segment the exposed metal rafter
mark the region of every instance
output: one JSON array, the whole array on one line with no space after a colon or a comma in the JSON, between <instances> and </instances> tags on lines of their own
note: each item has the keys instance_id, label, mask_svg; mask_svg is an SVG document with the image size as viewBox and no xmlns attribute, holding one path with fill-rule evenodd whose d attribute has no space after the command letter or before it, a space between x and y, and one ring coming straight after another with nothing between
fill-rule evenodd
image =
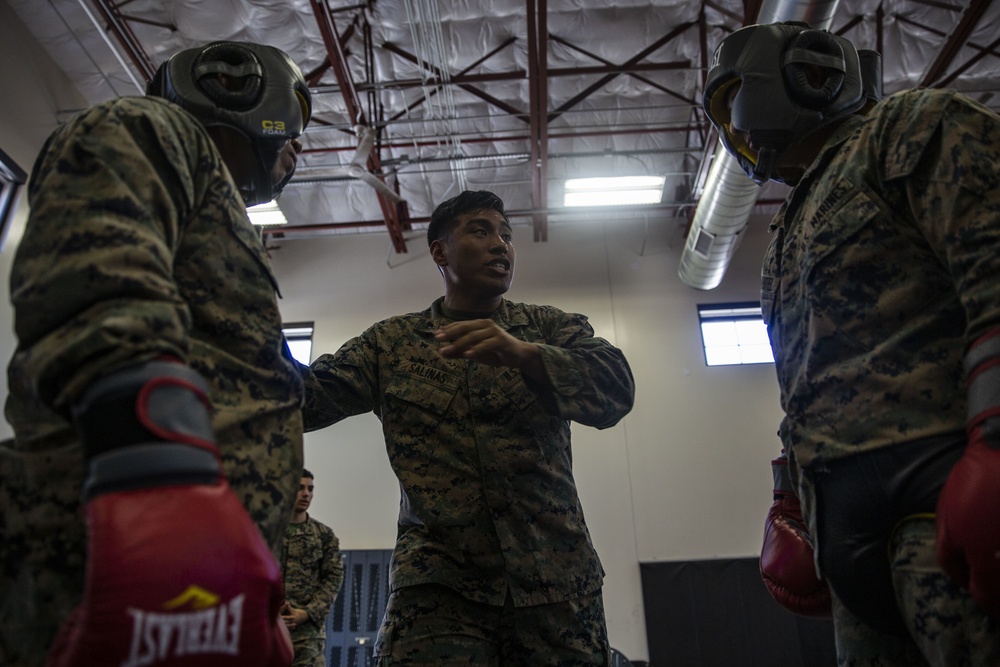
<instances>
[{"instance_id":1,"label":"exposed metal rafter","mask_svg":"<svg viewBox=\"0 0 1000 667\"><path fill-rule=\"evenodd\" d=\"M547 57L548 49L547 0L527 0L529 74L530 92L530 144L531 162L532 204L535 211L532 215L534 241L547 241L547 196L548 124Z\"/></svg>"},{"instance_id":2,"label":"exposed metal rafter","mask_svg":"<svg viewBox=\"0 0 1000 667\"><path fill-rule=\"evenodd\" d=\"M941 48L937 57L925 74L920 84L923 88L941 84L948 67L952 64L960 49L965 45L973 31L990 5L993 0L972 0L966 8L958 24ZM998 39L991 48L1000 42Z\"/></svg>"},{"instance_id":3,"label":"exposed metal rafter","mask_svg":"<svg viewBox=\"0 0 1000 667\"><path fill-rule=\"evenodd\" d=\"M304 70L316 104L298 169L280 203L292 224L283 230L265 229L265 235L304 239L313 233L369 232L372 220L380 219L395 252L405 252L412 226L424 224L434 206L460 187L494 189L519 216L517 224L532 225L536 241L548 241L551 220L568 220L555 201L565 179L578 175L666 174L664 224L700 229L697 248L725 249L710 278L697 278L700 290L723 275L751 212L771 213L785 192L777 186L756 187L726 159L700 105L707 63L718 39L747 23L795 18L831 28L885 54L887 91L919 85L955 87L994 109L1000 106L1000 3L983 0L717 0L652 0L647 3L609 3L605 0L492 0L476 3L435 0L212 0L44 0L7 0L92 104L121 94L141 94L156 66L178 50L218 38L270 43L285 49ZM614 211L615 218L632 214L632 209ZM354 184L363 180L375 193ZM685 247L682 265L692 256Z\"/></svg>"},{"instance_id":4,"label":"exposed metal rafter","mask_svg":"<svg viewBox=\"0 0 1000 667\"><path fill-rule=\"evenodd\" d=\"M333 16L327 0L310 0L311 5L324 43L327 49L327 58L333 71L347 107L350 120L354 125L369 127L369 121L364 112L349 68L341 39L336 31ZM403 233L404 221L400 217L406 215L406 207L398 205L376 189L374 193L384 216L384 221L394 248L399 253L407 252L406 243ZM381 167L377 143L372 146L367 162L368 170L381 179Z\"/></svg>"},{"instance_id":5,"label":"exposed metal rafter","mask_svg":"<svg viewBox=\"0 0 1000 667\"><path fill-rule=\"evenodd\" d=\"M93 0L93 4L103 19L108 25L108 29L120 43L124 51L143 78L148 81L153 75L156 69L152 64L148 55L142 47L136 37L129 24L129 20L137 20L133 17L125 17L120 10L121 3L116 3L111 0Z\"/></svg>"}]
</instances>

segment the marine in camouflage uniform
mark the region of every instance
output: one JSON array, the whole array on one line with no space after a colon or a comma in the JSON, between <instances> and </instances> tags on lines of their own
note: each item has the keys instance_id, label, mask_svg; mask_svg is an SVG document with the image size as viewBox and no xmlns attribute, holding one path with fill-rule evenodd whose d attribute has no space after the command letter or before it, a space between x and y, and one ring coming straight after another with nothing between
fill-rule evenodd
<instances>
[{"instance_id":1,"label":"marine in camouflage uniform","mask_svg":"<svg viewBox=\"0 0 1000 667\"><path fill-rule=\"evenodd\" d=\"M298 497L292 519L285 529L281 559L282 577L285 586L286 614L293 609L303 610L307 615L307 620L290 628L294 649L294 667L325 667L324 646L326 619L342 585L344 577L344 567L338 539L331 528L309 516L306 511L312 498L312 474L305 471L300 484Z\"/></svg>"},{"instance_id":2,"label":"marine in camouflage uniform","mask_svg":"<svg viewBox=\"0 0 1000 667\"><path fill-rule=\"evenodd\" d=\"M996 567L989 557L995 534L999 462L985 425L966 432L972 417L987 413L996 388L978 383L984 397L967 387L964 366L985 333L1000 331L1000 116L951 90L912 90L882 99L879 54L859 51L847 40L797 21L746 27L721 40L704 88L705 107L728 151L755 182L774 180L795 186L774 219L762 273L761 306L773 349L784 417L779 430L815 549L817 569L830 584L839 665L877 667L1000 665L1000 622L984 610L996 600ZM984 589L973 593L959 585L963 568L983 578ZM985 524L959 537L941 529L955 520ZM962 550L961 567L938 555L943 547ZM792 560L810 553L793 546L782 554ZM988 361L996 345L979 354ZM952 495L957 479L961 500Z\"/></svg>"},{"instance_id":3,"label":"marine in camouflage uniform","mask_svg":"<svg viewBox=\"0 0 1000 667\"><path fill-rule=\"evenodd\" d=\"M836 129L771 224L773 236L763 267L762 307L775 354L784 417L779 435L801 472L800 495L822 568L839 596L838 585L865 589L849 594L885 610L881 633L837 603L835 617L844 665L1000 665L1000 625L977 608L967 594L944 575L934 558L936 500L948 470L964 449L966 412L963 360L967 344L1000 322L1000 117L975 102L948 90L916 90L890 96L864 115L850 116ZM875 545L873 561L844 562L833 543L861 529ZM895 637L892 607L898 599L900 621L913 639ZM854 578L854 586L847 586L840 579Z\"/></svg>"},{"instance_id":4,"label":"marine in camouflage uniform","mask_svg":"<svg viewBox=\"0 0 1000 667\"><path fill-rule=\"evenodd\" d=\"M480 268L490 258L513 265L513 251L505 218L496 209L485 211L479 221L472 212L459 216L459 229L476 239L467 274L457 267L461 241L444 241L435 251L449 246L448 270L462 274L464 282L446 277L446 294L424 311L385 319L311 365L319 387L309 389L304 411L307 431L327 426L351 415L372 412L381 420L388 456L401 488L398 536L390 567L390 601L374 652L382 665L496 664L497 656L481 653L489 649L515 664L605 664L609 659L600 591L604 573L588 532L572 472L570 420L602 429L614 425L632 408L634 388L631 372L622 352L595 334L585 317L552 307L515 303L499 297L509 286L509 272ZM445 354L444 328L463 325L482 326L485 318L495 333L532 344L541 355L542 383L519 368L472 359L473 352ZM494 309L485 316L481 308L451 309L445 300L464 289L472 289ZM510 646L482 648L502 635L510 638Z\"/></svg>"},{"instance_id":5,"label":"marine in camouflage uniform","mask_svg":"<svg viewBox=\"0 0 1000 667\"><path fill-rule=\"evenodd\" d=\"M16 437L0 445L0 663L6 666L40 666L53 635L81 597L86 536L81 517L82 450L67 419L70 406L79 393L105 371L166 355L184 360L207 381L213 409L212 424L228 481L277 555L302 467L301 422L302 380L285 347L275 295L276 285L263 244L247 219L243 201L207 130L184 110L159 98L121 98L84 111L53 134L36 164L29 185L30 217L15 259L10 282L19 345L8 369L10 395L5 410Z\"/></svg>"}]
</instances>

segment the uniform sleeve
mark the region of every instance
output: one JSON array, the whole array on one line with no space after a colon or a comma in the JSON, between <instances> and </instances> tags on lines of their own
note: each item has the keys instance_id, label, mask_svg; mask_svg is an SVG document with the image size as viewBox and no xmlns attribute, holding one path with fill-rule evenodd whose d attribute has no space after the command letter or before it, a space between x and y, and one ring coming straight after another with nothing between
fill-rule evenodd
<instances>
[{"instance_id":1,"label":"uniform sleeve","mask_svg":"<svg viewBox=\"0 0 1000 667\"><path fill-rule=\"evenodd\" d=\"M376 336L372 328L361 335L348 341L335 354L324 354L317 358L303 376L305 383L305 399L303 407L303 416L306 432L313 431L333 424L347 417L372 411L377 409L379 392L377 386L376 353Z\"/></svg>"},{"instance_id":2,"label":"uniform sleeve","mask_svg":"<svg viewBox=\"0 0 1000 667\"><path fill-rule=\"evenodd\" d=\"M104 373L163 354L186 358L190 317L172 278L173 255L181 228L197 195L196 171L213 168L203 156L218 156L204 130L179 112L144 99L126 99L87 111L52 136L34 168L29 189L31 213L11 271L10 287L19 346L11 365L32 381L35 393L49 406L64 414L83 389Z\"/></svg>"},{"instance_id":3,"label":"uniform sleeve","mask_svg":"<svg viewBox=\"0 0 1000 667\"><path fill-rule=\"evenodd\" d=\"M606 428L616 425L631 409L634 402L634 380L624 353L604 339L597 336L585 316L549 309L544 319L545 340L541 344L543 364L552 388L542 388L525 377L525 382L541 401L548 411L565 419L598 428Z\"/></svg>"},{"instance_id":4,"label":"uniform sleeve","mask_svg":"<svg viewBox=\"0 0 1000 667\"><path fill-rule=\"evenodd\" d=\"M926 141L918 145L919 155L914 156L913 166L900 181L904 183L910 211L922 233L951 276L967 316L967 340L971 342L987 331L1000 326L1000 239L1000 116L967 98L952 94ZM927 125L926 114L915 114L911 129L904 130L898 155L905 155L914 138L920 136L920 124Z\"/></svg>"},{"instance_id":5,"label":"uniform sleeve","mask_svg":"<svg viewBox=\"0 0 1000 667\"><path fill-rule=\"evenodd\" d=\"M318 578L318 583L306 608L309 617L317 626L322 627L341 588L344 577L344 567L338 539L329 527L321 525L320 539L322 543L322 556Z\"/></svg>"}]
</instances>

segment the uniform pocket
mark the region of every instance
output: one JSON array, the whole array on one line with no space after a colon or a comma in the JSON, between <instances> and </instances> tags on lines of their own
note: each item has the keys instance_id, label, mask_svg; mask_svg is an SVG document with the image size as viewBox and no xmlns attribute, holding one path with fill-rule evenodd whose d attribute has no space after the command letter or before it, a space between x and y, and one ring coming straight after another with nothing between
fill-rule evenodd
<instances>
[{"instance_id":1,"label":"uniform pocket","mask_svg":"<svg viewBox=\"0 0 1000 667\"><path fill-rule=\"evenodd\" d=\"M383 622L378 631L372 657L377 667L391 667L392 663L392 647L395 634L395 627L393 623L389 621Z\"/></svg>"},{"instance_id":2,"label":"uniform pocket","mask_svg":"<svg viewBox=\"0 0 1000 667\"><path fill-rule=\"evenodd\" d=\"M822 280L825 275L830 275L838 281L843 279L843 271L853 269L855 264L885 259L876 255L873 244L858 244L858 236L881 212L880 206L862 190L843 180L820 203L811 206L801 219L802 229L797 245L802 249L802 276L805 281L810 281L815 277ZM846 248L847 252L837 253L836 261L831 261L831 256L839 250Z\"/></svg>"},{"instance_id":3,"label":"uniform pocket","mask_svg":"<svg viewBox=\"0 0 1000 667\"><path fill-rule=\"evenodd\" d=\"M270 263L262 242L259 237L257 231L248 220L233 216L230 230L243 247L251 254L257 264L267 276L275 292L280 296L280 292L277 281L271 269Z\"/></svg>"},{"instance_id":4,"label":"uniform pocket","mask_svg":"<svg viewBox=\"0 0 1000 667\"><path fill-rule=\"evenodd\" d=\"M518 410L526 410L536 401L536 397L526 386L520 372L513 369L507 369L497 374L496 381L496 386L504 397L511 403L512 407Z\"/></svg>"},{"instance_id":5,"label":"uniform pocket","mask_svg":"<svg viewBox=\"0 0 1000 667\"><path fill-rule=\"evenodd\" d=\"M397 470L425 465L438 446L439 430L446 426L443 422L458 391L459 379L439 368L417 364L411 362L397 368L385 390L381 402L381 419L384 424L391 424L393 445L390 449L390 455Z\"/></svg>"},{"instance_id":6,"label":"uniform pocket","mask_svg":"<svg viewBox=\"0 0 1000 667\"><path fill-rule=\"evenodd\" d=\"M411 422L416 425L429 426L436 426L447 412L458 389L459 379L438 368L412 363L397 369L385 391L386 410L398 410L396 417L402 417L404 422Z\"/></svg>"}]
</instances>

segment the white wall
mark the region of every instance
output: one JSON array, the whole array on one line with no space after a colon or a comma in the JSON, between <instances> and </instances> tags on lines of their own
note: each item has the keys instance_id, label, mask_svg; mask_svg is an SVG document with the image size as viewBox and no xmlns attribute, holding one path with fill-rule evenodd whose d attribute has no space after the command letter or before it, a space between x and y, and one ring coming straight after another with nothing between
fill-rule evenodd
<instances>
[{"instance_id":1,"label":"white wall","mask_svg":"<svg viewBox=\"0 0 1000 667\"><path fill-rule=\"evenodd\" d=\"M548 242L535 244L529 227L515 228L518 258L511 299L551 305L588 315L598 333L625 350L637 382L636 408L617 427L603 431L577 426L573 427L575 468L588 523L607 572L605 601L612 644L634 659L648 659L638 562L757 555L771 488L770 460L780 451L775 434L779 417L773 365L710 369L704 366L697 323L696 304L758 299L760 257L766 240L766 220L754 220L721 287L706 293L683 286L676 276L684 233L677 219L650 219L648 224L610 222L551 223ZM442 292L441 280L417 234L405 255L390 254L386 235L362 235L284 242L271 253L284 296L280 304L286 321L315 320L314 352L331 351L378 319L424 308ZM399 492L385 455L378 421L365 414L306 437L306 463L318 477L313 514L334 528L346 549L390 548L394 541ZM29 172L36 152L63 112L83 106L82 100L5 4L0 0L0 86L0 147ZM26 212L22 193L14 224L0 255L3 290L6 294L11 258ZM0 300L0 359L6 360L14 349L13 324L8 297ZM0 438L10 434L9 426L0 419ZM7 394L4 378L0 398Z\"/></svg>"},{"instance_id":2,"label":"white wall","mask_svg":"<svg viewBox=\"0 0 1000 667\"><path fill-rule=\"evenodd\" d=\"M607 572L605 598L611 643L633 659L648 659L638 562L749 556L758 554L764 517L771 502L770 460L781 450L775 435L779 417L773 365L707 368L703 361L696 304L758 299L760 258L767 240L766 220L754 219L722 286L703 293L682 285L676 275L684 232L676 219L643 222L588 222L551 224L547 243L533 243L530 227L514 227L517 256L514 284L507 297L519 301L548 304L588 315L597 333L624 349L636 379L636 408L616 427L602 431L577 425L573 429L575 470L588 523ZM372 323L390 315L424 309L442 292L442 281L419 234L412 235L407 255L390 254L386 235L367 235L284 241L272 250L272 259L284 296L280 304L285 321L315 321L313 356L332 351ZM373 415L362 415L306 436L306 466L317 475L313 515L331 525L347 549L392 548L400 492L388 465L379 423Z\"/></svg>"}]
</instances>

